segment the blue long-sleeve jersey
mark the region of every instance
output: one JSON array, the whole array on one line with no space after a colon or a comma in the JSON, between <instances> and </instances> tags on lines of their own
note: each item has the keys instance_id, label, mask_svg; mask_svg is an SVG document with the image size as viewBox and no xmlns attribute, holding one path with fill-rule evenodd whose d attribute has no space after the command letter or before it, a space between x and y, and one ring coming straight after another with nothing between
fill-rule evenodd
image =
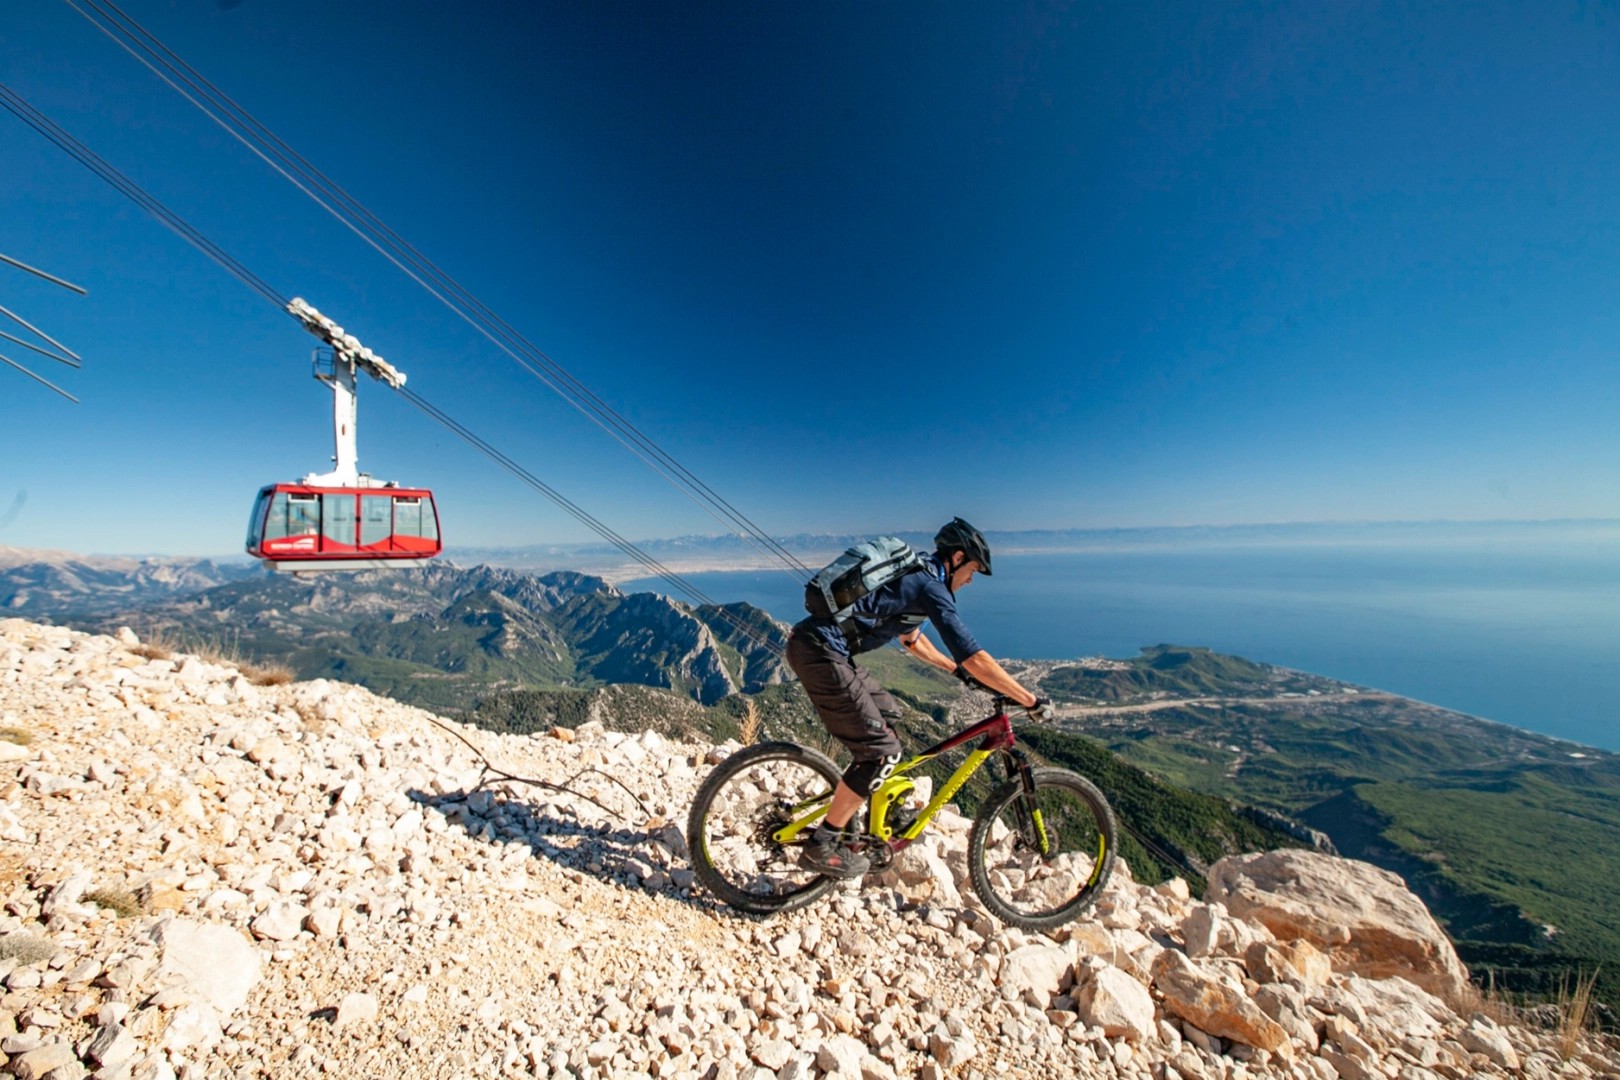
<instances>
[{"instance_id":1,"label":"blue long-sleeve jersey","mask_svg":"<svg viewBox=\"0 0 1620 1080\"><path fill-rule=\"evenodd\" d=\"M836 652L849 655L873 651L926 621L931 622L938 631L947 651L958 664L982 649L958 616L954 598L946 583L947 570L935 554L924 555L922 569L905 575L880 587L856 603L851 616L858 631L853 649L843 630L830 619L811 617L800 623L814 631Z\"/></svg>"}]
</instances>

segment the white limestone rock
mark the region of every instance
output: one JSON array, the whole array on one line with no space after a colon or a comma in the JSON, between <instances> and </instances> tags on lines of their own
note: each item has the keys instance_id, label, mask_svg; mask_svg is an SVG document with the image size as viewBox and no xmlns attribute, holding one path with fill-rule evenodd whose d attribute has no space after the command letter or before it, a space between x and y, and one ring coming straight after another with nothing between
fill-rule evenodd
<instances>
[{"instance_id":1,"label":"white limestone rock","mask_svg":"<svg viewBox=\"0 0 1620 1080\"><path fill-rule=\"evenodd\" d=\"M379 1014L379 1002L373 994L362 992L354 992L345 995L336 1007L333 1022L334 1029L342 1029L350 1026L368 1023L376 1020Z\"/></svg>"},{"instance_id":2,"label":"white limestone rock","mask_svg":"<svg viewBox=\"0 0 1620 1080\"><path fill-rule=\"evenodd\" d=\"M1398 975L1440 996L1459 997L1467 987L1467 974L1452 945L1428 911L1398 876L1369 864L1300 850L1284 850L1223 858L1211 868L1206 901L1223 904L1235 917L1257 921L1282 941L1304 938L1329 955L1335 970L1354 972L1373 979Z\"/></svg>"},{"instance_id":3,"label":"white limestone rock","mask_svg":"<svg viewBox=\"0 0 1620 1080\"><path fill-rule=\"evenodd\" d=\"M183 987L194 996L212 1006L223 1016L230 1016L243 1007L260 978L262 964L258 953L238 931L217 924L175 917L161 922L152 931L151 938L162 950L156 974L157 981Z\"/></svg>"},{"instance_id":4,"label":"white limestone rock","mask_svg":"<svg viewBox=\"0 0 1620 1080\"><path fill-rule=\"evenodd\" d=\"M1156 1037L1154 1002L1148 988L1129 974L1111 965L1093 971L1078 990L1075 1001L1080 1020L1090 1027L1099 1028L1110 1038L1124 1038L1138 1043Z\"/></svg>"}]
</instances>

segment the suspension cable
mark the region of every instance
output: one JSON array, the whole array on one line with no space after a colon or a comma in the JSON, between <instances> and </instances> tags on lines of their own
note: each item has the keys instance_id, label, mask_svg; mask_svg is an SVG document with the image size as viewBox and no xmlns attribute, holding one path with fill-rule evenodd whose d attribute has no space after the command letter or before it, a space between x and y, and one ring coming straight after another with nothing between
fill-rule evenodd
<instances>
[{"instance_id":1,"label":"suspension cable","mask_svg":"<svg viewBox=\"0 0 1620 1080\"><path fill-rule=\"evenodd\" d=\"M713 609L718 617L740 633L754 640L779 655L785 654L785 647L772 638L761 638L758 632L733 615L722 605L705 594L697 587L662 564L550 486L482 438L407 387L397 390L402 397L547 498L658 577L679 589L702 605Z\"/></svg>"},{"instance_id":2,"label":"suspension cable","mask_svg":"<svg viewBox=\"0 0 1620 1080\"><path fill-rule=\"evenodd\" d=\"M82 0L106 23L100 22L75 0L65 2L385 258L718 521L799 582L814 571L549 356L533 344L341 188L109 0Z\"/></svg>"},{"instance_id":3,"label":"suspension cable","mask_svg":"<svg viewBox=\"0 0 1620 1080\"><path fill-rule=\"evenodd\" d=\"M47 118L5 85L0 83L0 104L119 191L289 316L285 297L129 179ZM717 617L741 634L780 655L785 651L782 645L729 612L724 607L548 485L415 392L402 387L397 391L410 402L548 498L651 572L714 611ZM46 382L59 393L66 393Z\"/></svg>"},{"instance_id":4,"label":"suspension cable","mask_svg":"<svg viewBox=\"0 0 1620 1080\"><path fill-rule=\"evenodd\" d=\"M177 234L279 308L285 309L287 299L149 194L46 117L4 84L0 84L0 104Z\"/></svg>"}]
</instances>

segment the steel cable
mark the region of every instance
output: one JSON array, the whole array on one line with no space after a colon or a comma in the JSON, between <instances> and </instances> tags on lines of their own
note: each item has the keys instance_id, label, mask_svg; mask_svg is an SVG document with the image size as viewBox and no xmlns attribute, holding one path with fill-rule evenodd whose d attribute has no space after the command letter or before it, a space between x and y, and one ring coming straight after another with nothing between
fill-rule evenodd
<instances>
[{"instance_id":1,"label":"steel cable","mask_svg":"<svg viewBox=\"0 0 1620 1080\"><path fill-rule=\"evenodd\" d=\"M0 84L0 104L243 282L290 317L286 298L180 217L47 118L4 84ZM717 617L748 638L779 654L785 651L780 644L744 623L698 589L636 546L419 395L402 387L397 391L410 402L541 493L661 579L715 610Z\"/></svg>"},{"instance_id":2,"label":"steel cable","mask_svg":"<svg viewBox=\"0 0 1620 1080\"><path fill-rule=\"evenodd\" d=\"M534 345L362 205L109 0L84 0L106 23L99 22L75 0L63 0L186 99L423 288L718 521L799 582L814 571L539 348Z\"/></svg>"}]
</instances>

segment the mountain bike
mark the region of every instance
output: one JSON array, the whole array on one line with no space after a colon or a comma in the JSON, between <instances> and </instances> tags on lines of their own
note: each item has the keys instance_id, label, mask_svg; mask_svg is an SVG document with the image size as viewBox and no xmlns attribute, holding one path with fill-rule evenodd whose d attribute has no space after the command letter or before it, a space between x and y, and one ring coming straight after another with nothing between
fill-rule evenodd
<instances>
[{"instance_id":1,"label":"mountain bike","mask_svg":"<svg viewBox=\"0 0 1620 1080\"><path fill-rule=\"evenodd\" d=\"M994 759L1004 776L975 814L968 840L967 860L972 888L990 912L1008 924L1028 930L1048 929L1073 920L1097 899L1112 869L1117 846L1115 818L1105 797L1089 780L1069 770L1033 766L1017 744L1007 710L1017 702L997 695L994 713L898 765L866 802L864 832L845 842L868 857L873 874L887 868L899 852L917 840L941 807L953 798L979 769ZM823 753L790 742L778 741L751 745L722 760L700 786L689 815L687 837L696 876L710 892L731 907L765 915L804 907L827 893L838 881L798 866L800 850L825 814L842 771ZM979 740L914 818L904 807L917 785L911 774L928 761Z\"/></svg>"}]
</instances>

